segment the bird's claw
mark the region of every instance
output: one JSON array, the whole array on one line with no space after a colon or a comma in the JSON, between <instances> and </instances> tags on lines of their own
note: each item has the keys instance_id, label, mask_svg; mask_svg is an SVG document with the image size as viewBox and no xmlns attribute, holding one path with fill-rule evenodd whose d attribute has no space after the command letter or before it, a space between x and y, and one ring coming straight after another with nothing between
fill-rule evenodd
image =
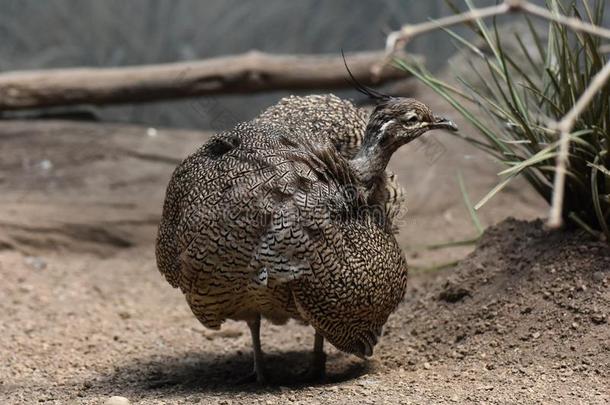
<instances>
[{"instance_id":1,"label":"bird's claw","mask_svg":"<svg viewBox=\"0 0 610 405\"><path fill-rule=\"evenodd\" d=\"M252 372L245 376L241 378L236 382L238 385L242 385L254 383L257 383L261 385L264 385L268 383L268 379L265 373L257 373L256 371L252 371Z\"/></svg>"}]
</instances>

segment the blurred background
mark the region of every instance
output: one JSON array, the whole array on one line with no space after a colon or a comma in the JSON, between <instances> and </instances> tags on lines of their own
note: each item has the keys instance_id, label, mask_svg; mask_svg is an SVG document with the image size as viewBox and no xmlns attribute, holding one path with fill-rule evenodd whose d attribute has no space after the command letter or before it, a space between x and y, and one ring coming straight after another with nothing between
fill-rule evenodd
<instances>
[{"instance_id":1,"label":"blurred background","mask_svg":"<svg viewBox=\"0 0 610 405\"><path fill-rule=\"evenodd\" d=\"M326 53L337 54L342 47L345 51L381 50L384 46L386 34L406 23L413 23L452 14L444 0L338 0L332 1L310 0L291 2L280 0L205 0L130 0L81 1L75 0L1 0L0 22L0 71L81 66L105 67L174 62L243 53L253 49L267 52L291 54ZM91 108L103 120L165 126L205 129L212 127L212 118L189 106L190 100L147 104ZM232 112L225 120L228 124L249 119L287 93L278 93L216 97L221 110ZM455 48L443 31L435 31L418 38L409 45L409 51L425 55L429 68L434 70L443 66ZM478 0L475 5L493 5L496 0ZM341 95L350 95L349 91L335 91ZM457 32L467 32L463 27L456 27Z\"/></svg>"}]
</instances>

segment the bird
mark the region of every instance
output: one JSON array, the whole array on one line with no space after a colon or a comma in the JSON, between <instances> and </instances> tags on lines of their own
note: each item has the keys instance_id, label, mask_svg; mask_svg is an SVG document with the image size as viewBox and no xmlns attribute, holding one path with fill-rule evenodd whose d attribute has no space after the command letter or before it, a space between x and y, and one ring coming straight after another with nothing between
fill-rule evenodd
<instances>
[{"instance_id":1,"label":"bird","mask_svg":"<svg viewBox=\"0 0 610 405\"><path fill-rule=\"evenodd\" d=\"M402 300L406 290L408 272L406 259L396 239L396 213L402 202L396 177L385 169L394 151L428 131L436 129L458 130L453 122L435 115L428 106L412 98L392 97L358 85L359 90L373 99L375 106L370 115L347 100L332 95L290 96L270 107L257 117L213 136L175 169L167 188L156 243L157 267L171 285L182 291L193 314L207 328L218 329L226 319L245 321L250 329L253 351L253 368L246 381L268 382L260 336L261 318L281 325L292 319L311 325L315 331L310 374L311 378L323 378L325 367L324 341L328 341L339 350L364 358L370 357L382 333L383 325Z\"/></svg>"}]
</instances>

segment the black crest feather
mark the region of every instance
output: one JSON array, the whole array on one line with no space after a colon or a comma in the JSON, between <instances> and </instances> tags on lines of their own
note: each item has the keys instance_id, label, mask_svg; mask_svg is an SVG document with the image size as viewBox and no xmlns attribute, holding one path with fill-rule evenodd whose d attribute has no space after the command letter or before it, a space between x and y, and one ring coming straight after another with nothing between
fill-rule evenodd
<instances>
[{"instance_id":1,"label":"black crest feather","mask_svg":"<svg viewBox=\"0 0 610 405\"><path fill-rule=\"evenodd\" d=\"M357 80L349 68L346 61L345 55L343 49L341 49L341 53L343 58L344 64L349 75L348 81L353 85L356 90L374 100L379 101L386 101L392 98L392 97L386 94L380 92L369 87L364 85Z\"/></svg>"}]
</instances>

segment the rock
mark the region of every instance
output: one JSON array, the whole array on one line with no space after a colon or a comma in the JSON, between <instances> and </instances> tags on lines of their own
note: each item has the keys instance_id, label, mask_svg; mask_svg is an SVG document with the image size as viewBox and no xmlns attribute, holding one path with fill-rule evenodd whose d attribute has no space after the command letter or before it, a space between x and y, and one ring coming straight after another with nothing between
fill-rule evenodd
<instances>
[{"instance_id":1,"label":"rock","mask_svg":"<svg viewBox=\"0 0 610 405\"><path fill-rule=\"evenodd\" d=\"M603 282L605 278L605 276L603 272L601 271L597 271L593 273L593 280L595 280L597 282Z\"/></svg>"},{"instance_id":2,"label":"rock","mask_svg":"<svg viewBox=\"0 0 610 405\"><path fill-rule=\"evenodd\" d=\"M45 172L49 171L53 168L53 164L50 160L46 159L43 160L38 163L38 166L41 170Z\"/></svg>"},{"instance_id":3,"label":"rock","mask_svg":"<svg viewBox=\"0 0 610 405\"><path fill-rule=\"evenodd\" d=\"M25 263L31 268L37 270L41 270L45 269L47 265L45 261L40 257L36 256L26 256L24 259Z\"/></svg>"},{"instance_id":4,"label":"rock","mask_svg":"<svg viewBox=\"0 0 610 405\"><path fill-rule=\"evenodd\" d=\"M591 321L595 324L602 324L606 322L606 318L603 314L599 313L596 313L591 316Z\"/></svg>"},{"instance_id":5,"label":"rock","mask_svg":"<svg viewBox=\"0 0 610 405\"><path fill-rule=\"evenodd\" d=\"M131 404L129 400L127 398L119 396L112 396L104 402L104 405L129 405Z\"/></svg>"},{"instance_id":6,"label":"rock","mask_svg":"<svg viewBox=\"0 0 610 405\"><path fill-rule=\"evenodd\" d=\"M471 296L471 291L461 286L457 285L453 282L447 282L443 291L439 295L439 300L441 300L450 303L455 303L460 301L467 296Z\"/></svg>"}]
</instances>

